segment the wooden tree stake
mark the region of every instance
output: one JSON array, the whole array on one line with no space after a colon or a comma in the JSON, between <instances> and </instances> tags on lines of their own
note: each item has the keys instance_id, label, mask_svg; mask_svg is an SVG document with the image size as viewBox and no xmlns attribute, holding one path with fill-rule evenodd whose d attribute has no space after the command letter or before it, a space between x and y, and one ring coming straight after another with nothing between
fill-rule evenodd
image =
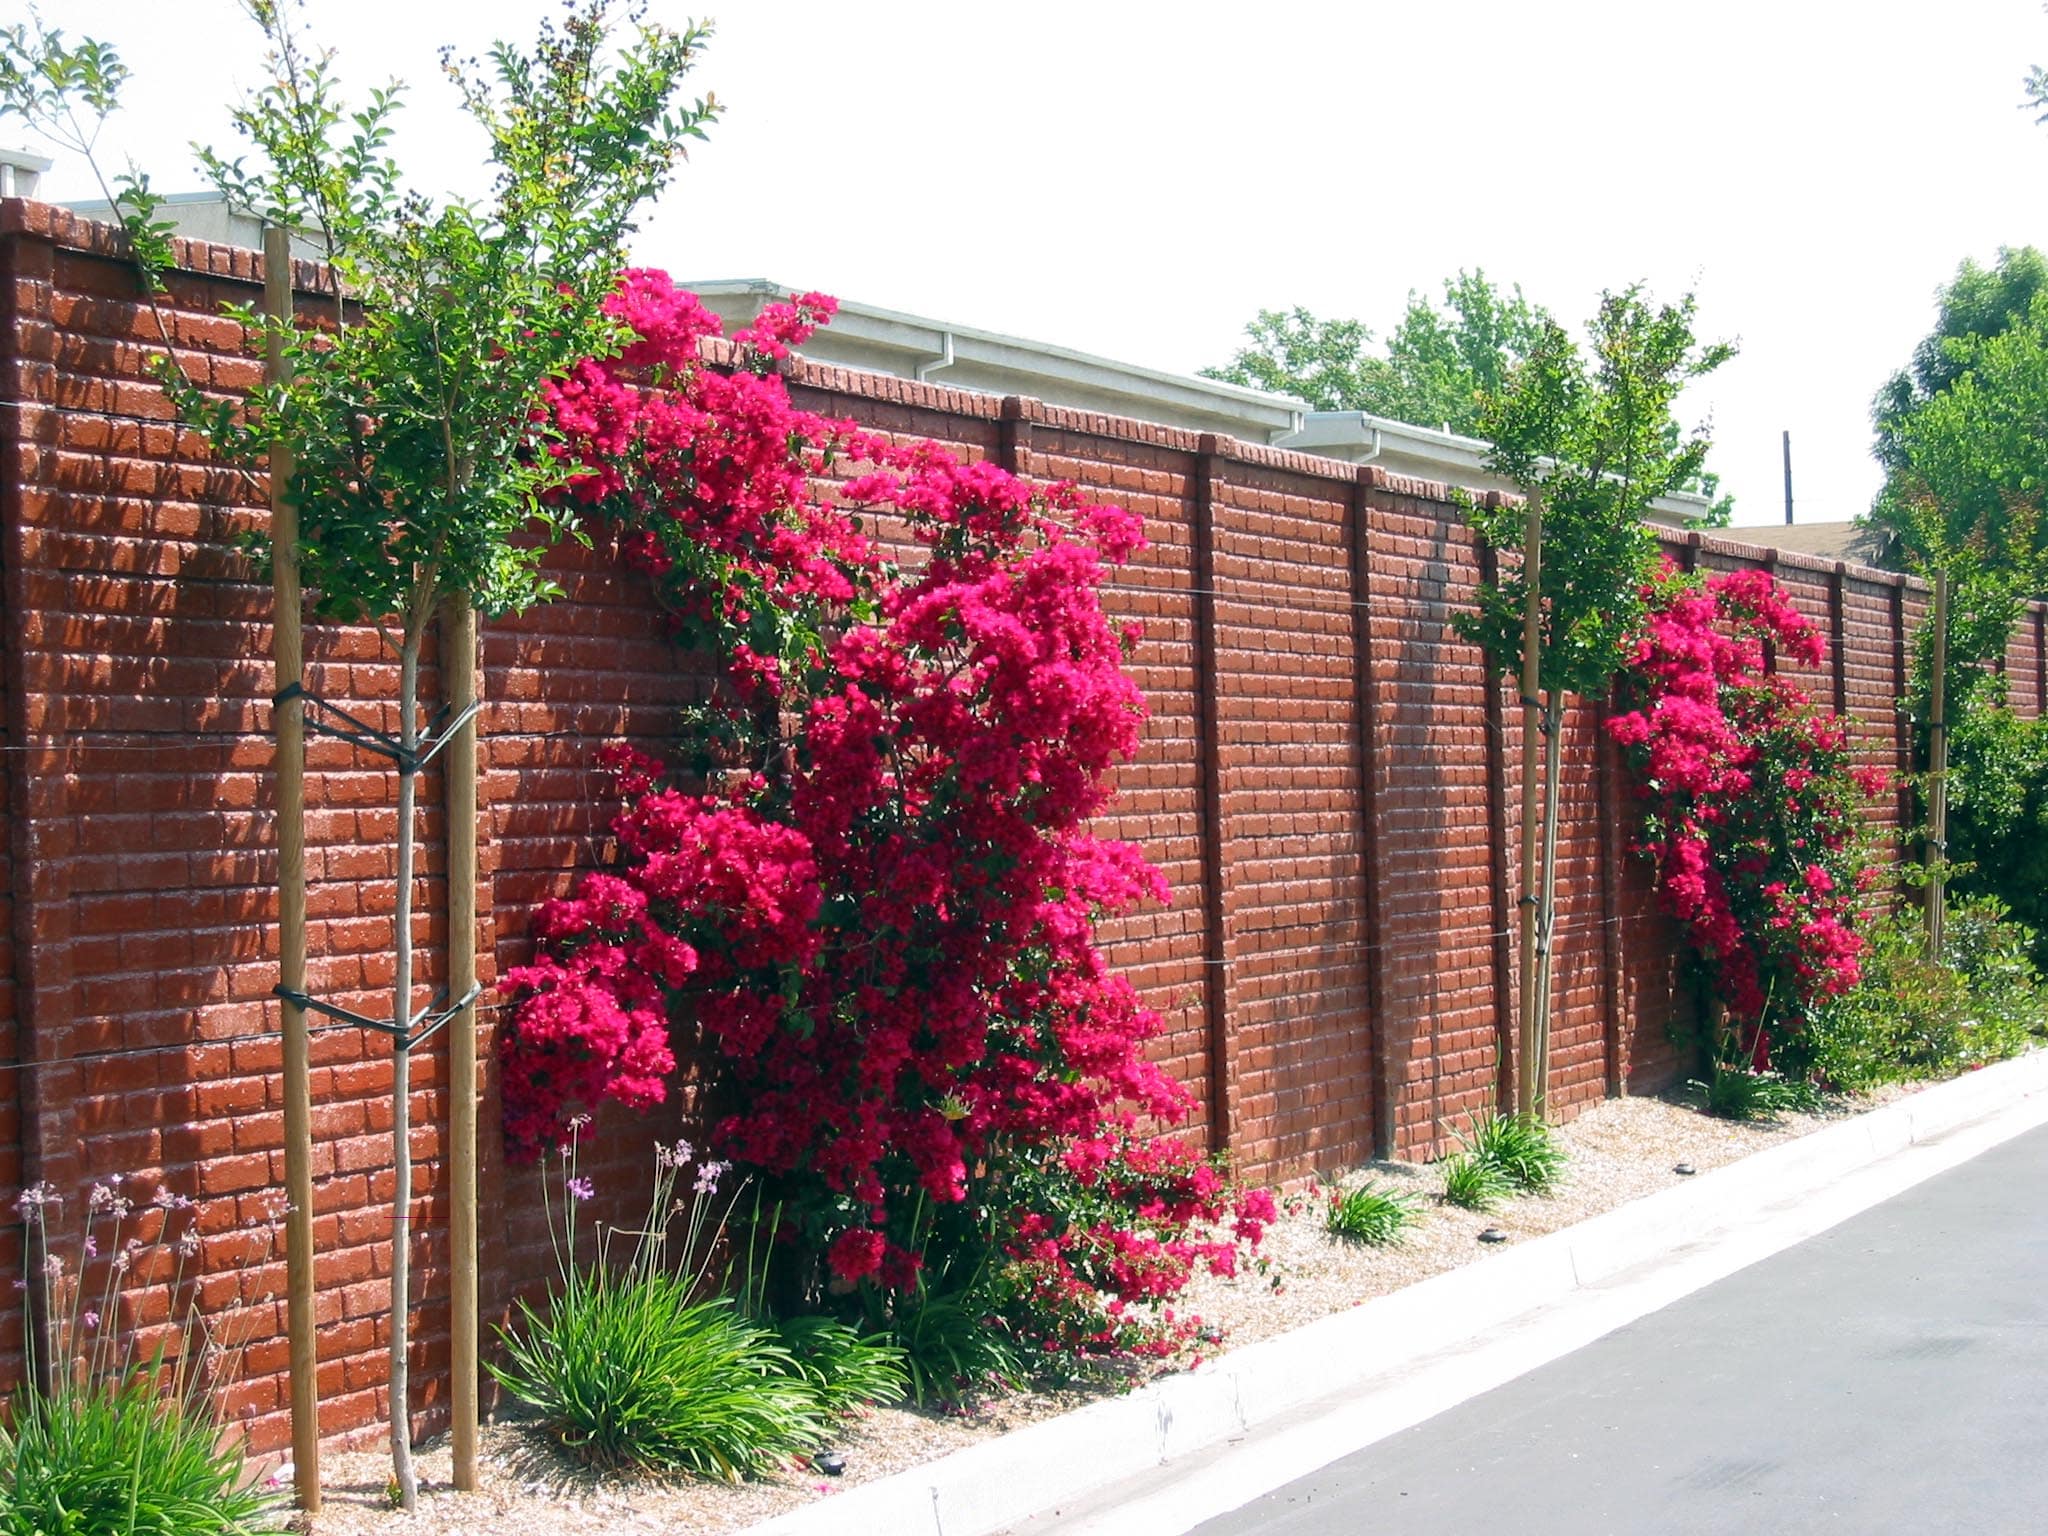
<instances>
[{"instance_id":1,"label":"wooden tree stake","mask_svg":"<svg viewBox=\"0 0 2048 1536\"><path fill-rule=\"evenodd\" d=\"M311 1514L320 1510L317 1344L314 1312L309 1041L305 1009L288 999L281 1003L286 1184L287 1316L294 1483L301 1507ZM280 985L301 995L305 990L306 898L304 855L304 700L295 695L274 706L279 867ZM274 687L279 693L303 682L303 665L297 512L287 494L294 466L289 449L271 449ZM279 324L288 322L294 309L289 231L269 227L264 236L265 314ZM280 333L274 328L267 340L266 378L275 384L289 376Z\"/></svg>"},{"instance_id":2,"label":"wooden tree stake","mask_svg":"<svg viewBox=\"0 0 2048 1536\"><path fill-rule=\"evenodd\" d=\"M450 1109L452 1453L456 1490L471 1493L477 1486L479 1361L477 1179L478 1117L476 1015L474 1004L458 1013L448 1026ZM449 991L453 997L465 996L476 980L478 759L476 720L470 717L445 749L444 791L448 838ZM475 609L464 597L446 598L442 613L442 680L450 717L459 717L476 698L477 626Z\"/></svg>"}]
</instances>

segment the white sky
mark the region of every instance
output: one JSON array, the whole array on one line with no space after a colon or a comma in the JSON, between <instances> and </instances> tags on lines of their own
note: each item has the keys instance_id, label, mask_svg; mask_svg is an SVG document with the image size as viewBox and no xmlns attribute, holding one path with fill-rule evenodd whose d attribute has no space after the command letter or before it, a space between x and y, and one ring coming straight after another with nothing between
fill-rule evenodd
<instances>
[{"instance_id":1,"label":"white sky","mask_svg":"<svg viewBox=\"0 0 2048 1536\"><path fill-rule=\"evenodd\" d=\"M717 93L727 112L640 233L637 258L685 277L760 277L1177 371L1226 360L1256 309L1297 305L1390 329L1409 292L1476 265L1577 323L1602 289L1644 279L1659 296L1698 290L1704 335L1740 339L1742 355L1686 402L1714 420L1714 458L1745 522L1781 519L1780 430L1791 430L1800 522L1853 516L1879 480L1869 457L1868 399L1931 326L1934 293L1966 255L1988 262L2001 244L2048 244L2048 132L2017 107L2027 66L2048 60L2048 22L2037 0L1673 3L1669 0L1305 4L1036 0L1031 4L728 0L692 86ZM198 190L187 140L229 143L222 103L261 73L258 40L231 0L43 0L46 20L118 44L137 78L102 148L136 157L162 191ZM399 144L423 189L477 188L476 157L437 71L437 45L529 39L545 0L306 0L312 25L352 87L400 76L414 87ZM80 167L60 164L44 187L56 199L93 195ZM676 22L701 11L653 0L654 14Z\"/></svg>"}]
</instances>

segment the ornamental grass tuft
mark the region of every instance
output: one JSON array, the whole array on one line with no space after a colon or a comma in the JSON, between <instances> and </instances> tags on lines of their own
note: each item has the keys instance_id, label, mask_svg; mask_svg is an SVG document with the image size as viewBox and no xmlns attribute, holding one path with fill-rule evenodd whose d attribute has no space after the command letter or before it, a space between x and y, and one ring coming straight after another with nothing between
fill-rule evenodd
<instances>
[{"instance_id":1,"label":"ornamental grass tuft","mask_svg":"<svg viewBox=\"0 0 2048 1536\"><path fill-rule=\"evenodd\" d=\"M1325 1219L1326 1230L1333 1236L1374 1246L1393 1246L1404 1241L1407 1228L1415 1218L1417 1197L1411 1193L1386 1189L1368 1184L1347 1190L1331 1189Z\"/></svg>"},{"instance_id":2,"label":"ornamental grass tuft","mask_svg":"<svg viewBox=\"0 0 2048 1536\"><path fill-rule=\"evenodd\" d=\"M1539 1119L1515 1115L1494 1116L1479 1125L1469 1145L1474 1157L1494 1168L1511 1188L1520 1193L1549 1194L1562 1179L1566 1156L1550 1127Z\"/></svg>"},{"instance_id":3,"label":"ornamental grass tuft","mask_svg":"<svg viewBox=\"0 0 2048 1536\"><path fill-rule=\"evenodd\" d=\"M166 1391L166 1368L140 1369L124 1381L67 1382L46 1399L26 1394L15 1401L11 1425L0 1432L0 1531L9 1536L244 1536L283 1530L277 1497L246 1483L240 1449L222 1446L222 1427L215 1416Z\"/></svg>"},{"instance_id":4,"label":"ornamental grass tuft","mask_svg":"<svg viewBox=\"0 0 2048 1536\"><path fill-rule=\"evenodd\" d=\"M1479 1121L1458 1137L1462 1150L1443 1161L1446 1203L1486 1212L1514 1194L1549 1194L1562 1179L1566 1154L1548 1125L1535 1118L1499 1114Z\"/></svg>"},{"instance_id":5,"label":"ornamental grass tuft","mask_svg":"<svg viewBox=\"0 0 2048 1536\"><path fill-rule=\"evenodd\" d=\"M1739 1121L1765 1120L1787 1112L1809 1112L1821 1108L1822 1095L1812 1084L1771 1071L1759 1071L1720 1065L1706 1083L1693 1085L1705 1089L1707 1111L1714 1116Z\"/></svg>"},{"instance_id":6,"label":"ornamental grass tuft","mask_svg":"<svg viewBox=\"0 0 2048 1536\"><path fill-rule=\"evenodd\" d=\"M729 1296L695 1299L695 1277L654 1266L612 1272L600 1264L541 1309L521 1304L521 1327L506 1339L506 1363L492 1370L508 1391L538 1410L549 1432L571 1455L591 1465L734 1481L764 1473L825 1442L832 1416L772 1330L746 1319Z\"/></svg>"},{"instance_id":7,"label":"ornamental grass tuft","mask_svg":"<svg viewBox=\"0 0 2048 1536\"><path fill-rule=\"evenodd\" d=\"M1448 1204L1479 1212L1491 1211L1513 1191L1498 1169L1469 1150L1449 1156L1441 1162L1445 1185L1442 1198Z\"/></svg>"}]
</instances>

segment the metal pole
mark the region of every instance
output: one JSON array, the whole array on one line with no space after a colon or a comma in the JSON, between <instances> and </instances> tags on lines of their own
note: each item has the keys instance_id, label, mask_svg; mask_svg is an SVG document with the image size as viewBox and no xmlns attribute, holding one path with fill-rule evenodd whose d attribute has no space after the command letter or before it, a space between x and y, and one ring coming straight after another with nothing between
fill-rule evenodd
<instances>
[{"instance_id":1,"label":"metal pole","mask_svg":"<svg viewBox=\"0 0 2048 1536\"><path fill-rule=\"evenodd\" d=\"M465 1008L447 1025L450 1096L452 1454L456 1490L470 1493L477 1488L479 1362L477 1207L477 1067L476 1016L474 1005ZM444 794L448 831L449 990L455 998L466 995L477 977L477 721L466 719L446 750ZM452 716L460 717L476 697L477 625L475 609L464 596L446 598L442 612L441 665L444 694Z\"/></svg>"},{"instance_id":2,"label":"metal pole","mask_svg":"<svg viewBox=\"0 0 2048 1536\"><path fill-rule=\"evenodd\" d=\"M309 1040L304 1008L287 999L281 1002L286 1184L287 1316L294 1481L300 1504L309 1514L320 1511L318 1392L312 1225ZM306 895L304 853L304 702L295 694L274 706L279 858L280 981L283 989L304 994L306 954ZM303 682L303 661L297 512L288 495L294 465L290 448L280 445L271 449L274 683L279 694ZM294 307L289 231L269 227L264 236L265 313L272 323L267 337L266 379L275 385L291 377L279 327L288 323Z\"/></svg>"},{"instance_id":3,"label":"metal pole","mask_svg":"<svg viewBox=\"0 0 2048 1536\"><path fill-rule=\"evenodd\" d=\"M1789 430L1785 430L1782 436L1784 491L1785 524L1790 527L1794 522L1794 505L1791 455Z\"/></svg>"},{"instance_id":4,"label":"metal pole","mask_svg":"<svg viewBox=\"0 0 2048 1536\"><path fill-rule=\"evenodd\" d=\"M1520 901L1520 960L1521 998L1516 1113L1527 1118L1536 1114L1541 1097L1539 959L1538 953L1540 812L1541 712L1539 697L1541 670L1541 565L1542 509L1540 497L1532 492L1526 502L1523 571L1525 584L1524 649L1521 685L1523 730Z\"/></svg>"}]
</instances>

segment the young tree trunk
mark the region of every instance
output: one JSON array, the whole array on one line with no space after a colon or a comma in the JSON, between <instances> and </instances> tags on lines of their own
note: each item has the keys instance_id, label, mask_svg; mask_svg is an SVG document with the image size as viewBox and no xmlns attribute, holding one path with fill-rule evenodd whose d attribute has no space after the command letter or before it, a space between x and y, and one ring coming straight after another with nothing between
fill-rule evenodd
<instances>
[{"instance_id":1,"label":"young tree trunk","mask_svg":"<svg viewBox=\"0 0 2048 1536\"><path fill-rule=\"evenodd\" d=\"M390 1435L394 1475L401 1507L409 1512L416 1507L417 1485L410 1442L409 1399L409 1255L412 1166L410 1146L410 1056L401 1039L393 1052L393 1146L395 1182L392 1239L391 1318L389 1363ZM398 791L394 965L394 1021L404 1030L412 1015L412 907L415 836L416 773L401 771ZM423 630L408 616L400 657L400 743L408 754L418 749L418 662Z\"/></svg>"},{"instance_id":2,"label":"young tree trunk","mask_svg":"<svg viewBox=\"0 0 2048 1536\"><path fill-rule=\"evenodd\" d=\"M1543 816L1540 885L1537 910L1537 990L1533 1103L1530 1112L1537 1119L1547 1118L1547 1081L1550 1056L1550 1033L1556 904L1555 890L1564 695L1554 689L1546 698L1543 712L1544 750Z\"/></svg>"}]
</instances>

